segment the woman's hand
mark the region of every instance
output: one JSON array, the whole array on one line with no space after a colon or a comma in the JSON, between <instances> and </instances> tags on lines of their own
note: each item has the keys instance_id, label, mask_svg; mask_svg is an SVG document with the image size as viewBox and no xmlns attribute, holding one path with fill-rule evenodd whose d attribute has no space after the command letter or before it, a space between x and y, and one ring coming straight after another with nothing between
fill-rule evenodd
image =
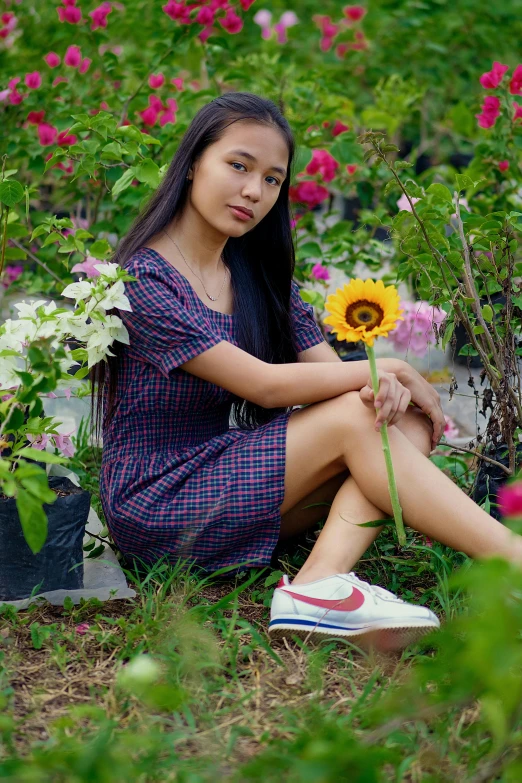
<instances>
[{"instance_id":1,"label":"woman's hand","mask_svg":"<svg viewBox=\"0 0 522 783\"><path fill-rule=\"evenodd\" d=\"M406 362L402 362L396 373L401 384L409 390L411 397L411 401L423 411L431 420L433 426L432 449L437 446L443 434L446 425L445 416L441 405L440 396L434 388L413 368Z\"/></svg>"},{"instance_id":2,"label":"woman's hand","mask_svg":"<svg viewBox=\"0 0 522 783\"><path fill-rule=\"evenodd\" d=\"M411 392L398 378L395 373L378 369L377 373L379 380L379 391L375 400L370 378L366 384L359 392L361 400L377 409L377 414L375 422L375 429L379 431L384 421L391 425L396 424L406 412L411 399Z\"/></svg>"}]
</instances>

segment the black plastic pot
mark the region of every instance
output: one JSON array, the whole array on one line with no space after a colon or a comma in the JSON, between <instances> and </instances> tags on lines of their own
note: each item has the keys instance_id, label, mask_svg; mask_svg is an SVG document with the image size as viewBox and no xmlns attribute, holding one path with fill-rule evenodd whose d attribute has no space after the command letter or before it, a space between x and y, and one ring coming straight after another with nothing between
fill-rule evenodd
<instances>
[{"instance_id":1,"label":"black plastic pot","mask_svg":"<svg viewBox=\"0 0 522 783\"><path fill-rule=\"evenodd\" d=\"M74 485L69 479L62 477L49 477L49 488L68 494L59 495L53 504L43 504L48 520L48 534L46 542L39 554L33 554L24 538L15 502L12 498L0 499L0 602L25 598L33 594L60 589L79 589L83 587L83 538L90 507L90 493Z\"/></svg>"}]
</instances>

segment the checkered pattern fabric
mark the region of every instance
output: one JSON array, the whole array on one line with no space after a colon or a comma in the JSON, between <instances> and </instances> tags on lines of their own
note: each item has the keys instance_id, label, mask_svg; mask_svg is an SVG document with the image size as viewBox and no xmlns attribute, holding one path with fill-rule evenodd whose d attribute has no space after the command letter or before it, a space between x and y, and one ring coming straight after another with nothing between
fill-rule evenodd
<instances>
[{"instance_id":1,"label":"checkered pattern fabric","mask_svg":"<svg viewBox=\"0 0 522 783\"><path fill-rule=\"evenodd\" d=\"M104 425L104 445L101 475L101 501L113 539L124 554L151 563L164 555L173 561L182 557L209 571L232 565L240 567L268 564L280 532L280 507L283 502L287 422L292 411L284 412L269 423L249 432L229 427L232 393L183 370L178 366L224 340L236 344L234 316L217 312L204 305L186 278L153 249L143 247L128 261L127 270L138 279L125 285L133 312L119 312L130 333L130 345L124 349L118 381L116 412L109 426ZM298 352L324 341L315 321L312 307L302 301L297 284L293 282L291 304L296 346Z\"/></svg>"}]
</instances>

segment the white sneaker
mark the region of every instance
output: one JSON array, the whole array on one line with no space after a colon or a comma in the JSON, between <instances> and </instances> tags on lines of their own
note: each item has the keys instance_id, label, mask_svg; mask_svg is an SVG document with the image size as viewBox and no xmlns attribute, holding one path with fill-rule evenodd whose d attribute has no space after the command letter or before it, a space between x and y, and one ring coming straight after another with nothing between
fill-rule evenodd
<instances>
[{"instance_id":1,"label":"white sneaker","mask_svg":"<svg viewBox=\"0 0 522 783\"><path fill-rule=\"evenodd\" d=\"M427 608L407 603L385 589L360 580L354 573L329 576L311 583L292 585L286 575L282 577L275 590L271 606L271 618L268 633L273 640L296 635L301 638L314 639L329 637L341 637L351 639L358 645L385 651L400 650L440 625L437 616Z\"/></svg>"}]
</instances>

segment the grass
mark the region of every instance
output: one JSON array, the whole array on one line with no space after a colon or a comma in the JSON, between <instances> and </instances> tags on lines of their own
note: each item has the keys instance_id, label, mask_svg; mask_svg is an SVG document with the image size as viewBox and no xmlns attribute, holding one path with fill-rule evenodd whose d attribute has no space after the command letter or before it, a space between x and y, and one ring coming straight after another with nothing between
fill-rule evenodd
<instances>
[{"instance_id":1,"label":"grass","mask_svg":"<svg viewBox=\"0 0 522 783\"><path fill-rule=\"evenodd\" d=\"M412 534L410 548L398 552L390 529L369 549L358 568L358 575L432 608L447 622L445 629L396 657L362 652L348 642L327 640L314 646L297 640L269 643L266 632L271 594L280 572L261 568L233 580L202 578L182 565L159 564L144 577L127 574L138 594L134 601L88 601L78 606L34 606L18 614L5 606L0 617L0 779L30 783L125 782L133 783L231 781L362 781L489 780L517 769L522 724L520 675L510 681L505 672L519 672L522 665L518 628L522 627L522 607L506 603L500 583L518 579L500 562L477 574L464 556ZM295 572L316 538L311 532L279 553L281 571ZM98 452L79 450L74 468L95 493ZM460 483L470 480L461 464L457 473L450 460L446 466Z\"/></svg>"}]
</instances>

